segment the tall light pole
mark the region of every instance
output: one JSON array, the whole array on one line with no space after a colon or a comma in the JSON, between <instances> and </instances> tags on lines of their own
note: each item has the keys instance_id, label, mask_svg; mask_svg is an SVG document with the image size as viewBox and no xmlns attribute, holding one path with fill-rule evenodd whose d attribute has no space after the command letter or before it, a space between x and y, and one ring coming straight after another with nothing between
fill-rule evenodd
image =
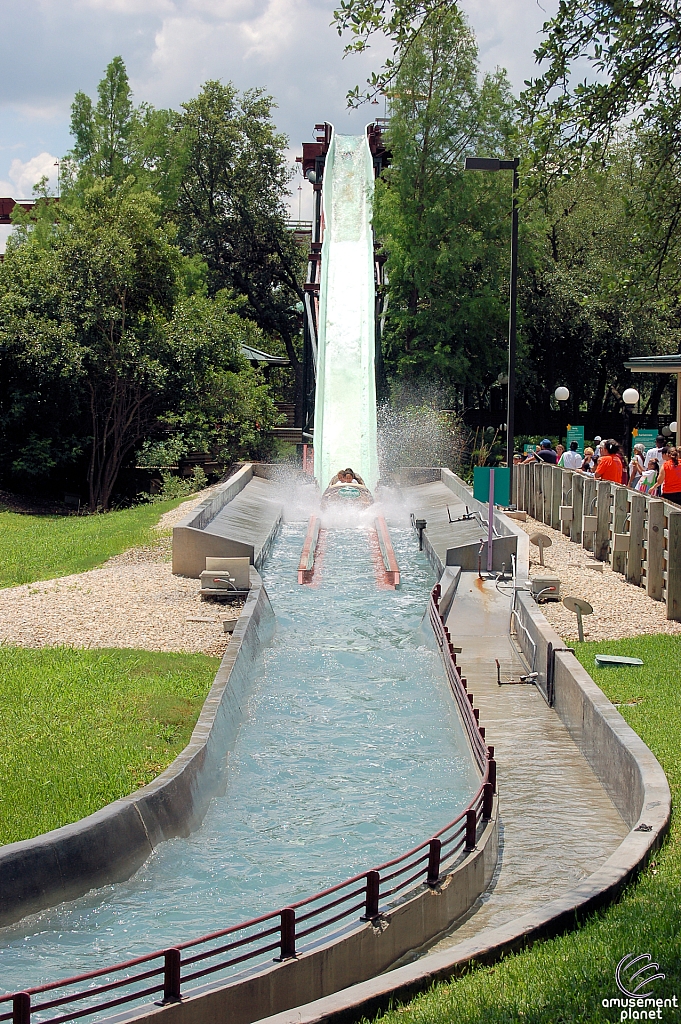
<instances>
[{"instance_id":1,"label":"tall light pole","mask_svg":"<svg viewBox=\"0 0 681 1024\"><path fill-rule=\"evenodd\" d=\"M560 386L555 389L554 396L557 402L559 410L562 417L562 412L571 394L566 386ZM567 447L567 427L566 429L566 449ZM562 422L561 424L561 431L562 429Z\"/></svg>"},{"instance_id":2,"label":"tall light pole","mask_svg":"<svg viewBox=\"0 0 681 1024\"><path fill-rule=\"evenodd\" d=\"M622 399L624 411L625 427L625 447L627 459L631 458L632 451L631 438L631 415L640 398L639 392L634 388L627 388L622 395Z\"/></svg>"},{"instance_id":3,"label":"tall light pole","mask_svg":"<svg viewBox=\"0 0 681 1024\"><path fill-rule=\"evenodd\" d=\"M519 183L518 168L520 159L504 160L489 158L478 158L466 157L463 170L490 171L513 170L512 195L512 222L509 315L508 348L507 423L507 465L512 468L514 448L514 415L516 372L516 323L518 256L518 209L517 194Z\"/></svg>"}]
</instances>

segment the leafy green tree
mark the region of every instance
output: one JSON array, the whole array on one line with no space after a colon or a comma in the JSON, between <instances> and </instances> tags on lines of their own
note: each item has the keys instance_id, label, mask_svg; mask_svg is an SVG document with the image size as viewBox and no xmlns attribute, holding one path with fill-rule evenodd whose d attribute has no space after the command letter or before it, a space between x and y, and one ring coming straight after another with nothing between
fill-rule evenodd
<instances>
[{"instance_id":1,"label":"leafy green tree","mask_svg":"<svg viewBox=\"0 0 681 1024\"><path fill-rule=\"evenodd\" d=\"M506 156L513 130L514 106L504 72L488 75L478 84L477 49L473 35L458 10L429 21L405 56L391 89L390 123L387 140L393 162L377 185L374 227L386 250L390 297L386 333L386 364L403 377L429 377L452 384L459 392L472 387L478 401L505 364L506 343L508 256L510 233L510 183L507 176L463 174L463 154L477 152L489 156Z\"/></svg>"},{"instance_id":2,"label":"leafy green tree","mask_svg":"<svg viewBox=\"0 0 681 1024\"><path fill-rule=\"evenodd\" d=\"M169 352L162 325L171 314L175 298L177 267L181 257L168 231L159 222L159 200L150 194L135 192L124 186L117 189L109 179L96 183L84 193L82 205L60 205L59 221L49 243L31 234L10 244L3 268L0 326L5 343L17 354L26 374L52 382L58 377L66 380L88 423L89 455L87 475L90 509L108 508L117 476L128 454L153 425L168 378Z\"/></svg>"},{"instance_id":3,"label":"leafy green tree","mask_svg":"<svg viewBox=\"0 0 681 1024\"><path fill-rule=\"evenodd\" d=\"M297 305L303 298L301 281L305 256L287 226L283 201L291 175L285 159L286 138L275 131L272 119L273 100L258 89L240 93L230 84L208 81L196 98L184 104L179 130L184 162L178 201L179 239L185 252L200 255L208 266L210 293L228 288L248 299L242 313L251 318L268 334L281 338L296 376L299 402L302 394L302 371L298 345L301 323Z\"/></svg>"}]
</instances>

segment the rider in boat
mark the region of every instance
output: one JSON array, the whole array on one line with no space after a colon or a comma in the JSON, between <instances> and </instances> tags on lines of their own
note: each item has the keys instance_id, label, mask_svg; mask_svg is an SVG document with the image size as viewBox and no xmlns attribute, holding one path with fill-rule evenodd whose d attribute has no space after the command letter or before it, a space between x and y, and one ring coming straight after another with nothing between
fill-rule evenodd
<instances>
[{"instance_id":1,"label":"rider in boat","mask_svg":"<svg viewBox=\"0 0 681 1024\"><path fill-rule=\"evenodd\" d=\"M337 501L354 500L363 505L368 505L374 502L370 491L366 486L361 476L348 467L335 475L330 482L322 497L322 502L326 504Z\"/></svg>"}]
</instances>

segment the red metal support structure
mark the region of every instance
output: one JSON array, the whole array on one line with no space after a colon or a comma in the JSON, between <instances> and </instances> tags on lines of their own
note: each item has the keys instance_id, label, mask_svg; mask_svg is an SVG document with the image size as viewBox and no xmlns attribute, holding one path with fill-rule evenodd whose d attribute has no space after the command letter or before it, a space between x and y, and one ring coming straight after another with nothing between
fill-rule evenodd
<instances>
[{"instance_id":1,"label":"red metal support structure","mask_svg":"<svg viewBox=\"0 0 681 1024\"><path fill-rule=\"evenodd\" d=\"M176 948L172 948L165 951L164 964L164 980L163 1003L180 1001L181 995L181 951Z\"/></svg>"},{"instance_id":2,"label":"red metal support structure","mask_svg":"<svg viewBox=\"0 0 681 1024\"><path fill-rule=\"evenodd\" d=\"M280 954L282 960L295 958L296 954L296 918L295 909L291 907L286 907L281 912L281 931Z\"/></svg>"},{"instance_id":3,"label":"red metal support structure","mask_svg":"<svg viewBox=\"0 0 681 1024\"><path fill-rule=\"evenodd\" d=\"M320 519L315 515L310 518L298 568L298 583L302 585L311 582L314 574L315 562L315 557L320 530Z\"/></svg>"}]
</instances>

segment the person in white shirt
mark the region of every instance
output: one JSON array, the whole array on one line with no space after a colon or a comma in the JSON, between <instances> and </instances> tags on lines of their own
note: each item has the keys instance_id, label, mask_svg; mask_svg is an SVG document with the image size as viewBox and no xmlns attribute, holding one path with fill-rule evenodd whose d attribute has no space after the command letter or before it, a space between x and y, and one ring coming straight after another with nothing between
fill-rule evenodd
<instances>
[{"instance_id":1,"label":"person in white shirt","mask_svg":"<svg viewBox=\"0 0 681 1024\"><path fill-rule=\"evenodd\" d=\"M576 470L581 468L583 460L583 456L578 452L578 442L572 440L569 450L564 452L560 460L559 465L566 469L572 470Z\"/></svg>"},{"instance_id":2,"label":"person in white shirt","mask_svg":"<svg viewBox=\"0 0 681 1024\"><path fill-rule=\"evenodd\" d=\"M646 453L644 463L644 469L649 469L651 460L654 459L660 464L662 463L662 452L667 446L667 441L663 435L658 435L656 439L656 447L649 449Z\"/></svg>"}]
</instances>

